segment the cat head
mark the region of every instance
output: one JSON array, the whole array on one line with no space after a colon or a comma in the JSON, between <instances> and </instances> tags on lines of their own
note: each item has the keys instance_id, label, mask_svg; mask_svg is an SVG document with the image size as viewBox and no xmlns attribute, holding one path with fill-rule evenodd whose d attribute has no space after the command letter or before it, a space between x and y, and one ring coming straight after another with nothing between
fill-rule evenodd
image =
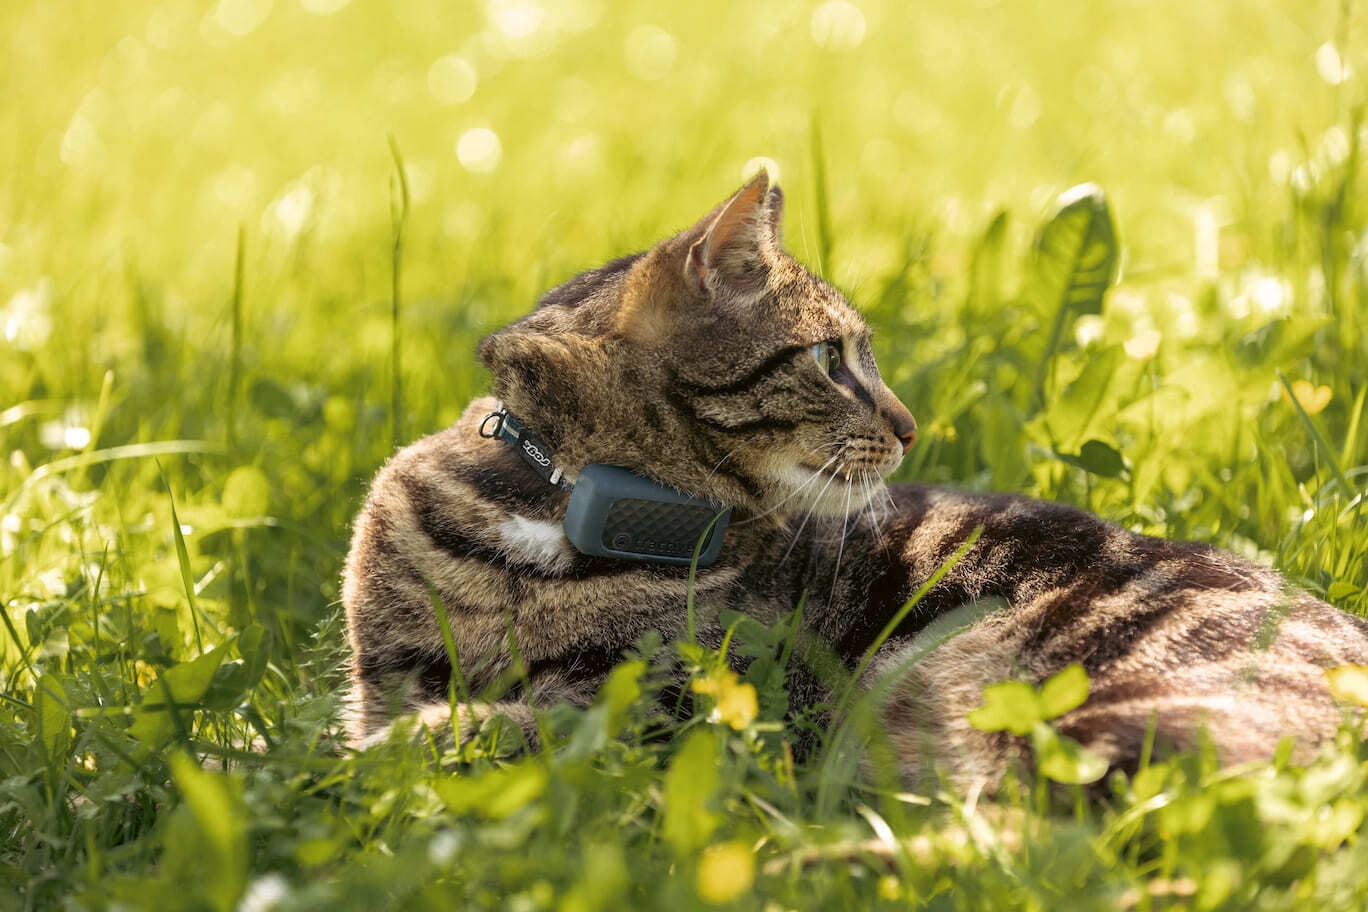
<instances>
[{"instance_id":1,"label":"cat head","mask_svg":"<svg viewBox=\"0 0 1368 912\"><path fill-rule=\"evenodd\" d=\"M780 249L782 194L763 171L691 227L647 250L584 273L547 293L533 313L483 339L479 354L493 375L495 395L554 449L558 465L572 480L583 465L596 462L623 466L689 493L708 497L749 514L809 510L832 516L857 509L880 489L882 479L897 466L916 433L912 415L881 380L871 349L869 328L843 296Z\"/></svg>"}]
</instances>

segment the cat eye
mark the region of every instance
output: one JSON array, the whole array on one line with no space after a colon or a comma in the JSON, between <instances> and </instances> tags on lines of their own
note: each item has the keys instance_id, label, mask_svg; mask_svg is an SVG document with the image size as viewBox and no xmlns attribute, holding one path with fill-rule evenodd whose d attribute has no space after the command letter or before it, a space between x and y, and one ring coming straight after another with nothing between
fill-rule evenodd
<instances>
[{"instance_id":1,"label":"cat eye","mask_svg":"<svg viewBox=\"0 0 1368 912\"><path fill-rule=\"evenodd\" d=\"M842 358L841 353L841 345L839 341L825 341L812 346L809 350L819 367L829 376L840 366Z\"/></svg>"}]
</instances>

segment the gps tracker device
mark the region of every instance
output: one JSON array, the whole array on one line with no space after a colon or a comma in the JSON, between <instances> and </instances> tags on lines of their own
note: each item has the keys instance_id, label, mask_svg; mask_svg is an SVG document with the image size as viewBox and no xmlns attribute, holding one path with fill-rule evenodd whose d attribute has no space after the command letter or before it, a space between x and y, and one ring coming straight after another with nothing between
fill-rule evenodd
<instances>
[{"instance_id":1,"label":"gps tracker device","mask_svg":"<svg viewBox=\"0 0 1368 912\"><path fill-rule=\"evenodd\" d=\"M501 406L485 417L478 431L482 437L504 440L547 483L571 493L562 527L568 539L580 552L593 556L689 566L698 548L697 567L707 567L719 556L731 508L683 493L642 476L626 468L599 463L586 465L572 485L555 465L550 447L536 434Z\"/></svg>"},{"instance_id":2,"label":"gps tracker device","mask_svg":"<svg viewBox=\"0 0 1368 912\"><path fill-rule=\"evenodd\" d=\"M564 532L577 549L589 555L690 566L697 547L699 567L709 566L720 553L730 509L700 498L692 497L641 476L625 468L597 463L584 466L574 484L564 522Z\"/></svg>"}]
</instances>

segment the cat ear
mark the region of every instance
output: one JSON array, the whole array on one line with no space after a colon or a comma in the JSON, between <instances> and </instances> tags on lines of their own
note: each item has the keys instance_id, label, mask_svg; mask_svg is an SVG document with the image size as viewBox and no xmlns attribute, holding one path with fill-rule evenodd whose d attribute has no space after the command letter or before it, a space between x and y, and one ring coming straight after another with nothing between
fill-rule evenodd
<instances>
[{"instance_id":1,"label":"cat ear","mask_svg":"<svg viewBox=\"0 0 1368 912\"><path fill-rule=\"evenodd\" d=\"M535 313L484 337L478 347L478 357L492 375L493 392L524 420L531 421L541 418L542 403L559 402L567 409L574 398L575 360L584 344L567 341L567 334L559 334L529 323Z\"/></svg>"},{"instance_id":2,"label":"cat ear","mask_svg":"<svg viewBox=\"0 0 1368 912\"><path fill-rule=\"evenodd\" d=\"M782 210L782 196L777 187L771 189L768 174L763 169L724 204L708 214L689 234L700 234L689 247L684 261L684 275L689 288L702 297L713 296L725 283L748 283L765 274L765 250L778 245L777 226Z\"/></svg>"}]
</instances>

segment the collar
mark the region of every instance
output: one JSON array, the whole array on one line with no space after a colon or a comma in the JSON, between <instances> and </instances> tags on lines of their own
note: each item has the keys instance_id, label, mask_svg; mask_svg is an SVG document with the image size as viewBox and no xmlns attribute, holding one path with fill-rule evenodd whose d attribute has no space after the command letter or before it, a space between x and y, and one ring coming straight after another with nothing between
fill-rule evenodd
<instances>
[{"instance_id":1,"label":"collar","mask_svg":"<svg viewBox=\"0 0 1368 912\"><path fill-rule=\"evenodd\" d=\"M500 403L481 422L478 433L486 439L499 439L511 447L547 483L571 494L562 523L566 536L576 549L589 555L680 565L709 566L719 554L730 510L725 506L679 492L622 467L596 463L583 466L575 484L565 479L548 444Z\"/></svg>"},{"instance_id":2,"label":"collar","mask_svg":"<svg viewBox=\"0 0 1368 912\"><path fill-rule=\"evenodd\" d=\"M505 408L501 402L497 402L495 410L485 416L479 428L479 436L490 439L500 439L513 448L534 471L546 482L567 492L573 490L574 484L565 478L561 469L554 465L554 454L545 441Z\"/></svg>"}]
</instances>

